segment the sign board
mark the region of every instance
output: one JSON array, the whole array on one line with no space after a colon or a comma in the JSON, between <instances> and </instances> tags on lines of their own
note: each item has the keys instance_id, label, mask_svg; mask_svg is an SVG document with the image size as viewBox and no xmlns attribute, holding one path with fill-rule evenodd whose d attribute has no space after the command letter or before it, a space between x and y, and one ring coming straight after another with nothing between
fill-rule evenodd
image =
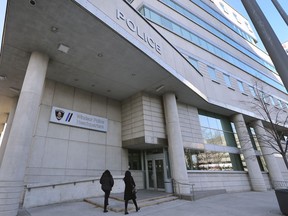
<instances>
[{"instance_id":1,"label":"sign board","mask_svg":"<svg viewBox=\"0 0 288 216\"><path fill-rule=\"evenodd\" d=\"M76 127L89 129L98 131L107 132L107 119L105 118L100 117L86 114L57 107L52 107L51 115L50 118L50 122L72 126Z\"/></svg>"}]
</instances>

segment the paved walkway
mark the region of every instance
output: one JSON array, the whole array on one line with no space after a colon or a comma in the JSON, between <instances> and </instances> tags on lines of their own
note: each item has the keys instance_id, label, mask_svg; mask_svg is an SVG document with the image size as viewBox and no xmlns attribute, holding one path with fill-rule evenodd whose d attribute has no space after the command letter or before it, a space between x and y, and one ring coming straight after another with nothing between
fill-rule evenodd
<instances>
[{"instance_id":1,"label":"paved walkway","mask_svg":"<svg viewBox=\"0 0 288 216\"><path fill-rule=\"evenodd\" d=\"M278 216L282 215L280 211L274 191L270 191L266 192L252 192L230 193L222 194L209 197L194 201L176 200L156 205L143 207L139 212L135 211L133 204L129 204L130 210L128 215L143 216L199 216L274 216ZM86 202L72 202L52 205L41 207L27 209L26 215L37 216L95 216L102 215L109 216L124 215L124 212L116 212L110 211L107 213L103 213L103 208ZM109 201L110 206L116 205L111 198ZM138 197L139 204L142 197ZM103 202L103 198L102 196L101 202Z\"/></svg>"}]
</instances>

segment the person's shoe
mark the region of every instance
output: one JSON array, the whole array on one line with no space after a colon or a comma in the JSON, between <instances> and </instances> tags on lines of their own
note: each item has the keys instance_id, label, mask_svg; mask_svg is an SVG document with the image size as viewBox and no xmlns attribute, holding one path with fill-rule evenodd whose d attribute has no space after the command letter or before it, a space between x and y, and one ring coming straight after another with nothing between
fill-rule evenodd
<instances>
[{"instance_id":1,"label":"person's shoe","mask_svg":"<svg viewBox=\"0 0 288 216\"><path fill-rule=\"evenodd\" d=\"M140 208L141 207L136 208L136 212L137 212L141 209Z\"/></svg>"},{"instance_id":2,"label":"person's shoe","mask_svg":"<svg viewBox=\"0 0 288 216\"><path fill-rule=\"evenodd\" d=\"M125 212L125 215L130 214L127 212Z\"/></svg>"},{"instance_id":3,"label":"person's shoe","mask_svg":"<svg viewBox=\"0 0 288 216\"><path fill-rule=\"evenodd\" d=\"M105 209L103 212L105 213L109 211Z\"/></svg>"}]
</instances>

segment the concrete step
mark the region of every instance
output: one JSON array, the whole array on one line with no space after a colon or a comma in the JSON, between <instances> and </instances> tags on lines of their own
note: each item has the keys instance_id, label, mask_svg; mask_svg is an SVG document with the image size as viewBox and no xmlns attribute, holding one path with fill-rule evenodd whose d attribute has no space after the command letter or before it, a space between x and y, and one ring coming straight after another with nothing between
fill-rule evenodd
<instances>
[{"instance_id":1,"label":"concrete step","mask_svg":"<svg viewBox=\"0 0 288 216\"><path fill-rule=\"evenodd\" d=\"M161 204L161 203L170 202L179 198L170 194L166 195L157 196L153 195L152 197L143 199L136 199L137 201L138 207L142 208L144 207ZM109 199L108 211L120 212L124 212L124 200L118 196L112 195L111 195ZM84 199L84 201L94 205L98 207L104 208L104 197L102 196L100 197L93 197ZM128 206L128 211L135 211L135 207L132 201L129 201Z\"/></svg>"}]
</instances>

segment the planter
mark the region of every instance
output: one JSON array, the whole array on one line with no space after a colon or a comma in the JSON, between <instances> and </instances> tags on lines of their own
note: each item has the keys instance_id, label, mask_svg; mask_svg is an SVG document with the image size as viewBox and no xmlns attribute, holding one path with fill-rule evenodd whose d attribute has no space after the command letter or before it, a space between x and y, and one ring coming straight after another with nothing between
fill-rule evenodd
<instances>
[{"instance_id":1,"label":"planter","mask_svg":"<svg viewBox=\"0 0 288 216\"><path fill-rule=\"evenodd\" d=\"M288 216L288 189L275 189L275 193L277 198L280 209L282 213L283 214L287 216Z\"/></svg>"}]
</instances>

